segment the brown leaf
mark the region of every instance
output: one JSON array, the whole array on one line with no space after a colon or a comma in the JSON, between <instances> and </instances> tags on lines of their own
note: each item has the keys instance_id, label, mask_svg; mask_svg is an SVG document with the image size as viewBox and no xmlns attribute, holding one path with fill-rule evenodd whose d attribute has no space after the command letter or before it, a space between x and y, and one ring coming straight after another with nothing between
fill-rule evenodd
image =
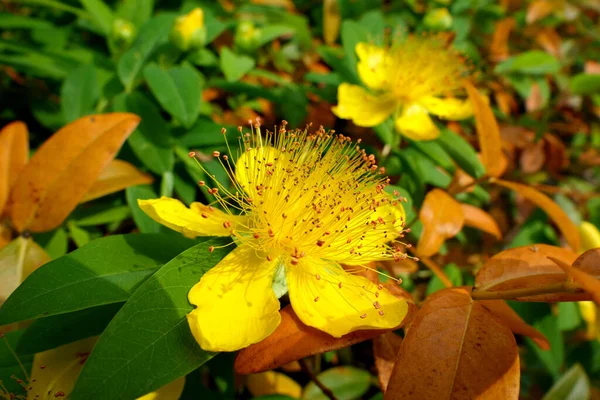
<instances>
[{"instance_id":1,"label":"brown leaf","mask_svg":"<svg viewBox=\"0 0 600 400\"><path fill-rule=\"evenodd\" d=\"M556 1L548 0L536 0L529 4L526 15L526 23L530 24L549 15L558 8L561 2L554 0Z\"/></svg>"},{"instance_id":2,"label":"brown leaf","mask_svg":"<svg viewBox=\"0 0 600 400\"><path fill-rule=\"evenodd\" d=\"M529 186L518 183L496 179L492 181L501 186L511 189L543 209L546 213L557 225L565 237L570 247L576 250L580 249L580 235L577 227L563 210L553 201L548 197L539 191Z\"/></svg>"},{"instance_id":3,"label":"brown leaf","mask_svg":"<svg viewBox=\"0 0 600 400\"><path fill-rule=\"evenodd\" d=\"M547 338L539 331L528 324L503 300L482 300L478 302L488 309L500 322L507 326L514 333L530 337L542 350L550 350L550 344Z\"/></svg>"},{"instance_id":4,"label":"brown leaf","mask_svg":"<svg viewBox=\"0 0 600 400\"><path fill-rule=\"evenodd\" d=\"M546 155L544 149L544 141L539 141L536 143L532 143L526 146L523 150L520 157L520 162L521 170L526 174L532 174L541 170L544 165L546 161Z\"/></svg>"},{"instance_id":5,"label":"brown leaf","mask_svg":"<svg viewBox=\"0 0 600 400\"><path fill-rule=\"evenodd\" d=\"M110 163L101 173L91 188L80 202L85 202L122 190L128 187L133 186L152 183L153 179L152 177L142 172L130 163L121 160L114 159Z\"/></svg>"},{"instance_id":6,"label":"brown leaf","mask_svg":"<svg viewBox=\"0 0 600 400\"><path fill-rule=\"evenodd\" d=\"M392 373L385 399L517 399L519 394L519 382L520 374L518 349L513 335L507 327L501 324L480 304L472 300L468 290L464 288L452 288L439 291L429 297L415 318L402 343L397 362Z\"/></svg>"},{"instance_id":7,"label":"brown leaf","mask_svg":"<svg viewBox=\"0 0 600 400\"><path fill-rule=\"evenodd\" d=\"M474 185L475 179L473 178L461 169L457 168L451 182L447 188L448 192L451 193L465 192L470 193L474 190Z\"/></svg>"},{"instance_id":8,"label":"brown leaf","mask_svg":"<svg viewBox=\"0 0 600 400\"><path fill-rule=\"evenodd\" d=\"M7 225L0 223L0 250L6 246L12 239L12 231Z\"/></svg>"},{"instance_id":9,"label":"brown leaf","mask_svg":"<svg viewBox=\"0 0 600 400\"><path fill-rule=\"evenodd\" d=\"M546 169L551 173L556 176L560 171L568 166L570 161L565 145L558 137L547 132L544 136L544 150L546 154Z\"/></svg>"},{"instance_id":10,"label":"brown leaf","mask_svg":"<svg viewBox=\"0 0 600 400\"><path fill-rule=\"evenodd\" d=\"M540 86L536 82L532 83L530 92L526 100L526 109L527 113L531 113L537 111L541 109L543 104L543 98Z\"/></svg>"},{"instance_id":11,"label":"brown leaf","mask_svg":"<svg viewBox=\"0 0 600 400\"><path fill-rule=\"evenodd\" d=\"M588 74L600 74L600 63L596 61L590 60L589 60L584 63L584 72Z\"/></svg>"},{"instance_id":12,"label":"brown leaf","mask_svg":"<svg viewBox=\"0 0 600 400\"><path fill-rule=\"evenodd\" d=\"M477 273L475 279L475 288L479 291L495 291L508 290L540 286L563 281L565 277L563 271L547 258L552 257L562 260L570 265L577 258L577 254L571 250L544 244L538 244L531 246L524 246L506 250L499 253L490 258Z\"/></svg>"},{"instance_id":13,"label":"brown leaf","mask_svg":"<svg viewBox=\"0 0 600 400\"><path fill-rule=\"evenodd\" d=\"M22 170L11 194L11 216L14 227L20 232L27 230L35 232L47 231L59 226L90 189L102 171L113 158L123 143L139 123L139 116L123 112L83 117L62 128L43 144L38 149L26 167Z\"/></svg>"},{"instance_id":14,"label":"brown leaf","mask_svg":"<svg viewBox=\"0 0 600 400\"><path fill-rule=\"evenodd\" d=\"M10 191L15 182L20 171L26 164L28 159L29 153L28 132L27 127L23 122L17 121L6 125L0 132L0 217L4 213L6 204L9 197Z\"/></svg>"},{"instance_id":15,"label":"brown leaf","mask_svg":"<svg viewBox=\"0 0 600 400\"><path fill-rule=\"evenodd\" d=\"M541 30L536 36L536 40L539 45L547 52L555 57L559 59L561 58L561 39L559 34L552 28L548 27Z\"/></svg>"},{"instance_id":16,"label":"brown leaf","mask_svg":"<svg viewBox=\"0 0 600 400\"><path fill-rule=\"evenodd\" d=\"M562 260L552 257L547 257L560 267L569 278L578 283L589 293L592 295L594 301L598 304L600 304L600 282L598 279L598 273L600 266L596 263L590 263L589 260L593 258L599 258L598 256L600 249L593 249L586 252L571 264L566 263ZM585 256L582 263L581 257L582 257L591 251L590 255ZM583 271L584 267L587 271Z\"/></svg>"},{"instance_id":17,"label":"brown leaf","mask_svg":"<svg viewBox=\"0 0 600 400\"><path fill-rule=\"evenodd\" d=\"M453 198L444 191L440 189L432 189L426 196L419 214L419 218L423 224L423 230L417 246L419 255L427 257L437 253L445 240L454 236L462 229L464 222L464 218L460 204Z\"/></svg>"},{"instance_id":18,"label":"brown leaf","mask_svg":"<svg viewBox=\"0 0 600 400\"><path fill-rule=\"evenodd\" d=\"M509 53L508 40L511 32L514 28L516 23L515 19L511 17L507 17L497 22L494 31L490 48L490 55L492 60L496 62L502 61L509 57Z\"/></svg>"},{"instance_id":19,"label":"brown leaf","mask_svg":"<svg viewBox=\"0 0 600 400\"><path fill-rule=\"evenodd\" d=\"M504 171L506 163L502 162L505 158L503 153L499 127L492 110L481 94L477 90L471 82L466 82L465 86L474 111L476 126L481 152L481 156L482 162L486 170L487 175L491 177L499 177Z\"/></svg>"},{"instance_id":20,"label":"brown leaf","mask_svg":"<svg viewBox=\"0 0 600 400\"><path fill-rule=\"evenodd\" d=\"M477 207L462 203L460 204L465 220L465 225L479 229L492 235L498 240L502 239L502 234L498 225L491 215Z\"/></svg>"},{"instance_id":21,"label":"brown leaf","mask_svg":"<svg viewBox=\"0 0 600 400\"><path fill-rule=\"evenodd\" d=\"M375 365L377 369L380 386L382 391L385 392L387 388L398 354L402 342L402 338L393 332L388 332L373 339L373 350L375 361Z\"/></svg>"},{"instance_id":22,"label":"brown leaf","mask_svg":"<svg viewBox=\"0 0 600 400\"><path fill-rule=\"evenodd\" d=\"M241 350L237 355L234 366L237 373L245 375L270 370L311 355L322 353L327 351L341 349L360 342L371 339L387 331L384 330L366 330L352 332L339 338L335 338L326 333L306 325L300 321L290 305L281 310L281 322L274 332L264 340Z\"/></svg>"}]
</instances>

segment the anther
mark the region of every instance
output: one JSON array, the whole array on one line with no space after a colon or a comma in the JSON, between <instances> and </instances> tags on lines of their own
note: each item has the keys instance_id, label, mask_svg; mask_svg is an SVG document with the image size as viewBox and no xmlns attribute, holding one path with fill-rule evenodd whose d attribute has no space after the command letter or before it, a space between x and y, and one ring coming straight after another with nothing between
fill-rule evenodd
<instances>
[{"instance_id":1,"label":"anther","mask_svg":"<svg viewBox=\"0 0 600 400\"><path fill-rule=\"evenodd\" d=\"M316 274L316 279L318 280L322 279L321 278L319 274Z\"/></svg>"},{"instance_id":2,"label":"anther","mask_svg":"<svg viewBox=\"0 0 600 400\"><path fill-rule=\"evenodd\" d=\"M194 158L196 154L195 152L191 151L188 153L188 155L190 158Z\"/></svg>"},{"instance_id":3,"label":"anther","mask_svg":"<svg viewBox=\"0 0 600 400\"><path fill-rule=\"evenodd\" d=\"M380 309L381 307L380 303L377 301L376 300L373 304L374 308L376 309Z\"/></svg>"},{"instance_id":4,"label":"anther","mask_svg":"<svg viewBox=\"0 0 600 400\"><path fill-rule=\"evenodd\" d=\"M214 157L218 157L220 156L220 152L218 151L213 151L213 155Z\"/></svg>"},{"instance_id":5,"label":"anther","mask_svg":"<svg viewBox=\"0 0 600 400\"><path fill-rule=\"evenodd\" d=\"M261 236L257 233L254 233L253 236L255 239L259 239L260 237Z\"/></svg>"},{"instance_id":6,"label":"anther","mask_svg":"<svg viewBox=\"0 0 600 400\"><path fill-rule=\"evenodd\" d=\"M383 316L384 315L384 311L382 310L380 310L379 313L380 316Z\"/></svg>"},{"instance_id":7,"label":"anther","mask_svg":"<svg viewBox=\"0 0 600 400\"><path fill-rule=\"evenodd\" d=\"M269 255L267 255L266 258L268 261L272 261L273 260L271 256Z\"/></svg>"},{"instance_id":8,"label":"anther","mask_svg":"<svg viewBox=\"0 0 600 400\"><path fill-rule=\"evenodd\" d=\"M299 262L298 258L294 257L291 257L291 264L293 265L297 265Z\"/></svg>"},{"instance_id":9,"label":"anther","mask_svg":"<svg viewBox=\"0 0 600 400\"><path fill-rule=\"evenodd\" d=\"M224 155L223 158L226 162L228 160L228 156L226 155Z\"/></svg>"},{"instance_id":10,"label":"anther","mask_svg":"<svg viewBox=\"0 0 600 400\"><path fill-rule=\"evenodd\" d=\"M361 320L362 319L365 319L367 316L367 314L364 314L360 315Z\"/></svg>"},{"instance_id":11,"label":"anther","mask_svg":"<svg viewBox=\"0 0 600 400\"><path fill-rule=\"evenodd\" d=\"M317 302L319 300L319 296L318 296L314 298L314 302Z\"/></svg>"},{"instance_id":12,"label":"anther","mask_svg":"<svg viewBox=\"0 0 600 400\"><path fill-rule=\"evenodd\" d=\"M221 130L222 135L223 134L226 134L227 131L226 128L223 127Z\"/></svg>"},{"instance_id":13,"label":"anther","mask_svg":"<svg viewBox=\"0 0 600 400\"><path fill-rule=\"evenodd\" d=\"M215 249L215 247L214 246L210 246L208 249L211 254Z\"/></svg>"},{"instance_id":14,"label":"anther","mask_svg":"<svg viewBox=\"0 0 600 400\"><path fill-rule=\"evenodd\" d=\"M205 184L205 181L201 180L198 182L199 186L205 186L206 182Z\"/></svg>"},{"instance_id":15,"label":"anther","mask_svg":"<svg viewBox=\"0 0 600 400\"><path fill-rule=\"evenodd\" d=\"M338 285L338 286L341 290L342 286L342 282L339 282Z\"/></svg>"},{"instance_id":16,"label":"anther","mask_svg":"<svg viewBox=\"0 0 600 400\"><path fill-rule=\"evenodd\" d=\"M229 221L225 221L223 224L223 227L227 229L229 229L232 225L233 224Z\"/></svg>"},{"instance_id":17,"label":"anther","mask_svg":"<svg viewBox=\"0 0 600 400\"><path fill-rule=\"evenodd\" d=\"M381 284L379 284L378 287L379 290L382 290L383 289L383 285Z\"/></svg>"},{"instance_id":18,"label":"anther","mask_svg":"<svg viewBox=\"0 0 600 400\"><path fill-rule=\"evenodd\" d=\"M201 213L201 216L204 218L208 218L208 214L204 213Z\"/></svg>"},{"instance_id":19,"label":"anther","mask_svg":"<svg viewBox=\"0 0 600 400\"><path fill-rule=\"evenodd\" d=\"M317 246L322 247L325 243L325 241L321 240L319 240L316 242Z\"/></svg>"}]
</instances>

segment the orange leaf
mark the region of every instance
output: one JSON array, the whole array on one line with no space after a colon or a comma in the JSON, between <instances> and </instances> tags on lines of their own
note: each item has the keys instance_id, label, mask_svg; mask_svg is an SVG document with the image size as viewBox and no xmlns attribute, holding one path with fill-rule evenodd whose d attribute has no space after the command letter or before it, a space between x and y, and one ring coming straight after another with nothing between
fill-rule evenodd
<instances>
[{"instance_id":1,"label":"orange leaf","mask_svg":"<svg viewBox=\"0 0 600 400\"><path fill-rule=\"evenodd\" d=\"M100 175L89 191L85 195L81 202L85 202L119 191L128 187L133 186L152 183L152 177L142 172L130 163L121 160L113 159L110 163L100 174Z\"/></svg>"},{"instance_id":2,"label":"orange leaf","mask_svg":"<svg viewBox=\"0 0 600 400\"><path fill-rule=\"evenodd\" d=\"M547 338L539 331L528 324L503 300L482 300L478 302L481 304L514 333L530 337L542 350L550 350L550 344Z\"/></svg>"},{"instance_id":3,"label":"orange leaf","mask_svg":"<svg viewBox=\"0 0 600 400\"><path fill-rule=\"evenodd\" d=\"M302 323L291 307L287 306L281 310L281 322L274 332L264 340L241 350L238 354L235 361L235 371L240 374L247 374L256 373L273 369L308 356L342 348L370 339L382 334L386 330L366 330L352 332L339 338L335 338L323 332Z\"/></svg>"},{"instance_id":4,"label":"orange leaf","mask_svg":"<svg viewBox=\"0 0 600 400\"><path fill-rule=\"evenodd\" d=\"M0 224L0 250L6 246L12 239L12 233L11 229L7 226L1 223Z\"/></svg>"},{"instance_id":5,"label":"orange leaf","mask_svg":"<svg viewBox=\"0 0 600 400\"><path fill-rule=\"evenodd\" d=\"M386 391L402 341L401 337L392 332L388 332L373 339L373 351L381 389L384 393Z\"/></svg>"},{"instance_id":6,"label":"orange leaf","mask_svg":"<svg viewBox=\"0 0 600 400\"><path fill-rule=\"evenodd\" d=\"M397 361L384 399L518 399L520 373L518 348L512 333L507 327L501 324L480 304L471 299L469 292L466 288L452 288L439 291L429 297L415 318L402 343Z\"/></svg>"},{"instance_id":7,"label":"orange leaf","mask_svg":"<svg viewBox=\"0 0 600 400\"><path fill-rule=\"evenodd\" d=\"M493 60L497 62L508 58L509 54L508 40L511 32L515 26L516 22L514 18L508 17L497 22L494 31L492 38L492 42L490 46L490 54Z\"/></svg>"},{"instance_id":8,"label":"orange leaf","mask_svg":"<svg viewBox=\"0 0 600 400\"><path fill-rule=\"evenodd\" d=\"M27 126L23 122L17 121L6 125L0 132L0 216L3 214L6 203L8 199L11 188L14 184L19 173L23 167L27 162L29 153L28 134Z\"/></svg>"},{"instance_id":9,"label":"orange leaf","mask_svg":"<svg viewBox=\"0 0 600 400\"><path fill-rule=\"evenodd\" d=\"M502 234L498 225L492 216L488 213L474 206L462 203L464 204L460 204L465 220L465 225L479 229L492 235L498 240L502 239Z\"/></svg>"},{"instance_id":10,"label":"orange leaf","mask_svg":"<svg viewBox=\"0 0 600 400\"><path fill-rule=\"evenodd\" d=\"M102 171L113 158L123 143L139 123L140 118L133 114L123 113L113 113L101 115L88 116L77 120L58 131L41 146L21 173L11 195L11 216L14 227L20 232L27 230L35 232L47 231L59 226L90 189Z\"/></svg>"},{"instance_id":11,"label":"orange leaf","mask_svg":"<svg viewBox=\"0 0 600 400\"><path fill-rule=\"evenodd\" d=\"M454 236L462 229L464 222L464 218L460 204L444 191L440 189L432 189L426 196L419 214L419 218L423 224L423 230L417 246L419 255L427 257L433 255L438 252L445 240Z\"/></svg>"},{"instance_id":12,"label":"orange leaf","mask_svg":"<svg viewBox=\"0 0 600 400\"><path fill-rule=\"evenodd\" d=\"M502 145L499 127L492 110L483 97L471 83L467 81L465 85L470 101L473 107L481 153L482 163L486 170L487 175L491 177L500 177L504 171L503 165L506 165L505 157L502 151Z\"/></svg>"},{"instance_id":13,"label":"orange leaf","mask_svg":"<svg viewBox=\"0 0 600 400\"><path fill-rule=\"evenodd\" d=\"M577 226L572 222L568 216L557 204L544 194L529 186L513 182L512 182L497 179L492 181L501 186L505 187L514 191L526 198L544 210L548 215L557 225L565 237L571 248L577 250L580 248L580 236Z\"/></svg>"},{"instance_id":14,"label":"orange leaf","mask_svg":"<svg viewBox=\"0 0 600 400\"><path fill-rule=\"evenodd\" d=\"M531 86L530 92L526 100L526 111L529 113L537 111L542 108L543 98L540 86L534 81Z\"/></svg>"},{"instance_id":15,"label":"orange leaf","mask_svg":"<svg viewBox=\"0 0 600 400\"><path fill-rule=\"evenodd\" d=\"M560 1L544 0L536 0L529 4L526 15L526 20L527 24L532 24L532 23L549 15L554 11L560 6Z\"/></svg>"},{"instance_id":16,"label":"orange leaf","mask_svg":"<svg viewBox=\"0 0 600 400\"><path fill-rule=\"evenodd\" d=\"M579 258L571 265L559 259L551 257L547 257L551 260L564 271L564 273L574 281L580 284L584 289L592 295L594 301L598 304L600 304L600 282L597 277L579 268L575 267L575 265L586 267L590 267L586 261L583 265L581 261L577 262ZM594 258L598 258L598 249L594 249L587 251L592 253ZM597 274L600 267L600 265L596 264L592 267L592 271ZM592 256L586 256L588 259ZM586 254L586 252L582 256Z\"/></svg>"}]
</instances>

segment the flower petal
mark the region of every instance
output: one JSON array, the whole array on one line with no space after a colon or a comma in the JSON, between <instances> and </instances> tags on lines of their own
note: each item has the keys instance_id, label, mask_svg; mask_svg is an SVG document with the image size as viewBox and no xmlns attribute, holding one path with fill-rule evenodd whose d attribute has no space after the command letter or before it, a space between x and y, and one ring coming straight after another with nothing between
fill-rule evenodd
<instances>
[{"instance_id":1,"label":"flower petal","mask_svg":"<svg viewBox=\"0 0 600 400\"><path fill-rule=\"evenodd\" d=\"M180 398L184 388L185 382L185 377L182 377L162 387L157 390L138 398L137 400L176 400Z\"/></svg>"},{"instance_id":2,"label":"flower petal","mask_svg":"<svg viewBox=\"0 0 600 400\"><path fill-rule=\"evenodd\" d=\"M429 96L431 97L426 97L419 100L419 104L425 108L430 113L447 120L460 120L468 118L473 115L473 110L471 102L467 99L463 100L455 98L440 98Z\"/></svg>"},{"instance_id":3,"label":"flower petal","mask_svg":"<svg viewBox=\"0 0 600 400\"><path fill-rule=\"evenodd\" d=\"M378 125L387 119L394 111L397 105L396 100L390 94L372 95L360 86L343 83L338 87L338 105L331 108L334 114L343 119L351 119L356 125L364 127L370 127Z\"/></svg>"},{"instance_id":4,"label":"flower petal","mask_svg":"<svg viewBox=\"0 0 600 400\"><path fill-rule=\"evenodd\" d=\"M393 62L387 50L381 47L367 43L361 42L356 45L355 49L359 60L357 67L358 73L363 83L372 90L384 90L392 85L392 81L397 73L397 69L393 68Z\"/></svg>"},{"instance_id":5,"label":"flower petal","mask_svg":"<svg viewBox=\"0 0 600 400\"><path fill-rule=\"evenodd\" d=\"M198 307L187 315L189 325L196 340L205 351L235 351L260 341L272 333L280 322L279 303L271 287L278 262L266 260L258 257L255 250L249 246L242 245L231 252L218 264L202 276L201 280L188 293L189 302Z\"/></svg>"},{"instance_id":6,"label":"flower petal","mask_svg":"<svg viewBox=\"0 0 600 400\"><path fill-rule=\"evenodd\" d=\"M267 173L273 176L273 174L282 172L287 164L281 161L287 160L287 156L272 146L263 146L258 143L257 147L250 148L239 156L236 162L235 167L236 183L249 195L251 199L255 199L261 195L264 189L261 185L265 185Z\"/></svg>"},{"instance_id":7,"label":"flower petal","mask_svg":"<svg viewBox=\"0 0 600 400\"><path fill-rule=\"evenodd\" d=\"M410 139L418 141L423 140L431 140L436 139L439 135L439 130L430 118L426 109L420 105L414 103L404 108L401 115L395 121L396 130Z\"/></svg>"},{"instance_id":8,"label":"flower petal","mask_svg":"<svg viewBox=\"0 0 600 400\"><path fill-rule=\"evenodd\" d=\"M391 329L400 325L407 313L408 307L406 301L397 298L383 288L380 288L366 278L350 274L343 270L339 264L309 257L303 257L297 265L290 265L286 269L290 300L294 310L303 323L323 331L335 337L339 337L352 331L364 329Z\"/></svg>"},{"instance_id":9,"label":"flower petal","mask_svg":"<svg viewBox=\"0 0 600 400\"><path fill-rule=\"evenodd\" d=\"M183 203L176 199L165 197L161 197L160 199L138 200L139 207L149 216L157 222L185 235L187 237L193 238L199 236L230 236L236 225L245 223L245 217L227 214L210 206L205 205L196 202L191 204L190 208L186 207ZM232 224L228 228L224 226L225 222L229 222Z\"/></svg>"}]
</instances>

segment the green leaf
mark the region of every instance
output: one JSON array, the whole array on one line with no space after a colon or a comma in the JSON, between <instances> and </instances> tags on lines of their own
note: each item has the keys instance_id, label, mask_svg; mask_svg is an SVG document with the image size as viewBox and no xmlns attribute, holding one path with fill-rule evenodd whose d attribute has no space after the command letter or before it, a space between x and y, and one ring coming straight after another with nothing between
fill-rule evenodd
<instances>
[{"instance_id":1,"label":"green leaf","mask_svg":"<svg viewBox=\"0 0 600 400\"><path fill-rule=\"evenodd\" d=\"M103 31L106 36L110 35L113 26L114 16L111 9L101 0L80 0L80 1L84 7L91 15L95 24Z\"/></svg>"},{"instance_id":2,"label":"green leaf","mask_svg":"<svg viewBox=\"0 0 600 400\"><path fill-rule=\"evenodd\" d=\"M264 27L260 30L260 34L258 38L257 45L259 47L264 45L268 43L281 36L291 34L295 31L289 27L290 26L277 24L275 25L271 25Z\"/></svg>"},{"instance_id":3,"label":"green leaf","mask_svg":"<svg viewBox=\"0 0 600 400\"><path fill-rule=\"evenodd\" d=\"M117 69L119 77L125 87L129 90L133 87L134 81L148 59L159 46L167 42L169 33L175 19L175 15L171 14L161 14L147 21L141 28L136 40L132 46L119 60Z\"/></svg>"},{"instance_id":4,"label":"green leaf","mask_svg":"<svg viewBox=\"0 0 600 400\"><path fill-rule=\"evenodd\" d=\"M331 390L337 399L342 400L351 400L361 398L368 390L371 385L371 376L367 371L351 367L337 367L326 370L316 376L325 386ZM315 383L311 381L305 388L303 396L303 400L327 400L328 398Z\"/></svg>"},{"instance_id":5,"label":"green leaf","mask_svg":"<svg viewBox=\"0 0 600 400\"><path fill-rule=\"evenodd\" d=\"M191 127L198 117L200 110L200 104L202 92L202 81L198 72L187 64L166 70L162 69L157 64L153 63L147 66L144 70L144 76L153 94L165 110L175 118L179 120L187 128Z\"/></svg>"},{"instance_id":6,"label":"green leaf","mask_svg":"<svg viewBox=\"0 0 600 400\"><path fill-rule=\"evenodd\" d=\"M152 219L144 212L139 207L137 201L139 199L145 200L158 198L158 195L154 191L150 185L140 185L133 187L126 188L126 199L132 213L134 221L141 233L158 233L161 229L161 225Z\"/></svg>"},{"instance_id":7,"label":"green leaf","mask_svg":"<svg viewBox=\"0 0 600 400\"><path fill-rule=\"evenodd\" d=\"M558 305L558 326L561 331L567 331L576 329L581 324L582 320L579 309L578 303L572 302L559 302Z\"/></svg>"},{"instance_id":8,"label":"green leaf","mask_svg":"<svg viewBox=\"0 0 600 400\"><path fill-rule=\"evenodd\" d=\"M172 381L193 371L216 354L201 350L191 333L185 316L193 309L187 299L188 290L197 283L204 273L214 266L230 251L232 247L218 248L229 242L228 238L207 238L175 258L165 265L134 293L104 331L87 361L72 393L71 399L133 399L157 389ZM212 253L208 251L209 246L217 247Z\"/></svg>"},{"instance_id":9,"label":"green leaf","mask_svg":"<svg viewBox=\"0 0 600 400\"><path fill-rule=\"evenodd\" d=\"M173 169L174 161L174 157L170 142L171 139L169 126L160 114L159 108L143 94L138 92L128 94L121 94L114 99L113 108L116 111L122 111L131 112L140 116L141 121L137 128L128 139L129 144L136 155L145 166L153 172L159 175Z\"/></svg>"},{"instance_id":10,"label":"green leaf","mask_svg":"<svg viewBox=\"0 0 600 400\"><path fill-rule=\"evenodd\" d=\"M540 50L532 50L519 54L508 59L497 65L494 72L499 74L518 73L532 75L556 74L561 68L559 61L550 54Z\"/></svg>"},{"instance_id":11,"label":"green leaf","mask_svg":"<svg viewBox=\"0 0 600 400\"><path fill-rule=\"evenodd\" d=\"M126 301L134 290L163 264L192 245L195 242L178 235L154 234L130 234L110 236L93 241L87 245L67 255L47 263L35 271L13 292L0 309L0 325L26 320L76 311L96 306Z\"/></svg>"},{"instance_id":12,"label":"green leaf","mask_svg":"<svg viewBox=\"0 0 600 400\"><path fill-rule=\"evenodd\" d=\"M436 163L438 165L447 171L452 173L455 171L455 167L454 162L447 152L444 149L437 141L411 141L411 145L413 146L426 156Z\"/></svg>"},{"instance_id":13,"label":"green leaf","mask_svg":"<svg viewBox=\"0 0 600 400\"><path fill-rule=\"evenodd\" d=\"M584 369L578 364L576 364L568 370L564 374L552 387L543 398L543 400L589 400L591 397L591 386L590 381Z\"/></svg>"},{"instance_id":14,"label":"green leaf","mask_svg":"<svg viewBox=\"0 0 600 400\"><path fill-rule=\"evenodd\" d=\"M220 54L220 65L227 82L235 82L242 78L247 73L255 67L255 61L251 57L243 55L238 55L234 53L227 47L223 47Z\"/></svg>"},{"instance_id":15,"label":"green leaf","mask_svg":"<svg viewBox=\"0 0 600 400\"><path fill-rule=\"evenodd\" d=\"M53 28L54 26L49 22L42 19L38 19L12 13L7 12L0 15L0 28L5 29L26 29Z\"/></svg>"},{"instance_id":16,"label":"green leaf","mask_svg":"<svg viewBox=\"0 0 600 400\"><path fill-rule=\"evenodd\" d=\"M121 221L127 218L131 215L130 207L125 205L123 206L111 207L91 214L84 217L76 220L76 224L81 227L86 226L91 226L104 225L112 222L116 222Z\"/></svg>"},{"instance_id":17,"label":"green leaf","mask_svg":"<svg viewBox=\"0 0 600 400\"><path fill-rule=\"evenodd\" d=\"M89 243L90 239L89 232L77 226L73 221L68 221L67 226L68 230L71 237L77 246L78 248L84 246Z\"/></svg>"},{"instance_id":18,"label":"green leaf","mask_svg":"<svg viewBox=\"0 0 600 400\"><path fill-rule=\"evenodd\" d=\"M6 332L0 340L0 382L4 385L0 387L0 394L4 394L2 390L3 387L10 393L23 396L15 399L26 399L26 389L18 383L16 379L20 379L26 382L27 378L26 373L19 364L20 361L26 371L30 371L33 363L33 355L25 355L17 354L18 360L15 356L15 350L24 330ZM2 398L14 399L11 396Z\"/></svg>"},{"instance_id":19,"label":"green leaf","mask_svg":"<svg viewBox=\"0 0 600 400\"><path fill-rule=\"evenodd\" d=\"M83 116L94 113L94 107L100 95L100 90L97 79L97 71L93 64L83 64L70 73L64 81L61 90L61 109L66 123L71 122Z\"/></svg>"},{"instance_id":20,"label":"green leaf","mask_svg":"<svg viewBox=\"0 0 600 400\"><path fill-rule=\"evenodd\" d=\"M481 177L485 174L485 170L472 146L459 135L448 129L442 129L440 136L435 142L439 143L441 146L464 171L471 176L477 179Z\"/></svg>"},{"instance_id":21,"label":"green leaf","mask_svg":"<svg viewBox=\"0 0 600 400\"><path fill-rule=\"evenodd\" d=\"M526 340L530 347L549 372L554 378L556 381L560 376L560 374L564 360L564 344L561 332L559 329L557 319L550 313L541 318L532 325L547 337L550 343L550 350L542 350L527 337Z\"/></svg>"},{"instance_id":22,"label":"green leaf","mask_svg":"<svg viewBox=\"0 0 600 400\"><path fill-rule=\"evenodd\" d=\"M571 93L578 95L588 95L600 92L600 75L596 74L590 74L583 73L573 76L571 80L569 85Z\"/></svg>"},{"instance_id":23,"label":"green leaf","mask_svg":"<svg viewBox=\"0 0 600 400\"><path fill-rule=\"evenodd\" d=\"M444 269L445 274L446 274L453 284L455 286L463 286L463 281L461 271L459 267L456 264L452 263L447 265ZM446 287L438 277L435 274L430 281L427 287L426 294L428 296Z\"/></svg>"},{"instance_id":24,"label":"green leaf","mask_svg":"<svg viewBox=\"0 0 600 400\"><path fill-rule=\"evenodd\" d=\"M357 73L356 67L358 60L355 49L358 42L368 42L368 34L364 27L358 22L351 20L346 20L342 22L341 31L341 37L346 63L348 70L351 74L351 83L360 83Z\"/></svg>"},{"instance_id":25,"label":"green leaf","mask_svg":"<svg viewBox=\"0 0 600 400\"><path fill-rule=\"evenodd\" d=\"M117 5L116 16L125 20L130 21L137 27L140 27L151 17L154 6L154 0L123 0Z\"/></svg>"},{"instance_id":26,"label":"green leaf","mask_svg":"<svg viewBox=\"0 0 600 400\"><path fill-rule=\"evenodd\" d=\"M33 354L51 349L82 339L99 335L106 327L124 303L114 303L73 312L37 319L25 329L17 345L17 352L20 354Z\"/></svg>"},{"instance_id":27,"label":"green leaf","mask_svg":"<svg viewBox=\"0 0 600 400\"><path fill-rule=\"evenodd\" d=\"M60 257L66 254L68 249L68 237L65 229L61 227L53 231L34 235L34 239L36 243L43 247L47 254L53 259Z\"/></svg>"}]
</instances>

